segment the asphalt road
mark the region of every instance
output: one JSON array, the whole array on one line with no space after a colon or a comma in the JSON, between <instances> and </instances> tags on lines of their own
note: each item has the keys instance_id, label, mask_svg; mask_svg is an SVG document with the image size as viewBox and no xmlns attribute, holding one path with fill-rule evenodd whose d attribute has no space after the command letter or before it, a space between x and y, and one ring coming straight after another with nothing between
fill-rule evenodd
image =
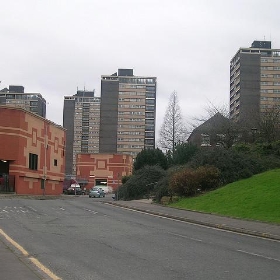
<instances>
[{"instance_id":1,"label":"asphalt road","mask_svg":"<svg viewBox=\"0 0 280 280\"><path fill-rule=\"evenodd\" d=\"M90 199L86 196L49 200L23 199L0 199L0 228L30 254L61 279L82 280L122 280L159 279L163 280L188 279L247 279L270 279L280 279L280 242L242 235L158 217L129 210L102 203L111 198L99 199Z\"/></svg>"}]
</instances>

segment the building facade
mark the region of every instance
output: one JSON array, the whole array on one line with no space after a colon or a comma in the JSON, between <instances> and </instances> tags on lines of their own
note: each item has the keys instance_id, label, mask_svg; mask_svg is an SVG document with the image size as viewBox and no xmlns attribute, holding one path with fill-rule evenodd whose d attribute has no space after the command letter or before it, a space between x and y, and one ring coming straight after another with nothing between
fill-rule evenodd
<instances>
[{"instance_id":1,"label":"building facade","mask_svg":"<svg viewBox=\"0 0 280 280\"><path fill-rule=\"evenodd\" d=\"M133 76L133 69L120 69L115 74L101 77L101 97L95 97L94 91L78 91L75 96L64 96L63 126L67 129L66 135L66 175L76 175L76 159L78 154L82 153L97 154L122 154L136 156L142 149L155 148L156 99L156 95L157 81L156 77Z\"/></svg>"},{"instance_id":2,"label":"building facade","mask_svg":"<svg viewBox=\"0 0 280 280\"><path fill-rule=\"evenodd\" d=\"M13 178L14 182L13 189L8 190L14 191L18 194L47 195L58 195L62 194L62 190L65 168L65 129L54 123L24 109L16 107L1 105L0 110L0 177L5 178Z\"/></svg>"},{"instance_id":3,"label":"building facade","mask_svg":"<svg viewBox=\"0 0 280 280\"><path fill-rule=\"evenodd\" d=\"M77 157L77 161L76 165L77 169L77 178L88 178L88 182L85 186L87 190L97 185L102 185L108 188L110 193L115 190L122 184L121 180L123 176L128 176L132 174L133 160L132 155L114 154L79 154Z\"/></svg>"},{"instance_id":4,"label":"building facade","mask_svg":"<svg viewBox=\"0 0 280 280\"><path fill-rule=\"evenodd\" d=\"M63 127L67 129L66 134L66 165L65 172L68 177L76 174L76 156L80 153L99 153L99 137L100 115L100 97L95 97L94 91L79 91L73 96L65 96L64 99L63 122Z\"/></svg>"},{"instance_id":5,"label":"building facade","mask_svg":"<svg viewBox=\"0 0 280 280\"><path fill-rule=\"evenodd\" d=\"M247 123L248 126L255 127L261 113L276 105L280 105L280 49L271 49L271 41L254 41L250 48L240 48L230 62L230 117L235 120L240 122Z\"/></svg>"},{"instance_id":6,"label":"building facade","mask_svg":"<svg viewBox=\"0 0 280 280\"><path fill-rule=\"evenodd\" d=\"M101 78L101 98L100 121L100 140L99 153L114 153L129 154L135 157L142 149L155 148L155 135L156 113L156 100L157 78L153 77L133 76L133 69L118 69L118 72L111 75L103 75Z\"/></svg>"},{"instance_id":7,"label":"building facade","mask_svg":"<svg viewBox=\"0 0 280 280\"><path fill-rule=\"evenodd\" d=\"M24 92L24 88L25 87L21 86L10 85L9 88L5 88L0 91L0 105L9 105L23 108L27 110L45 118L46 116L46 101L42 96L40 93L26 93Z\"/></svg>"}]
</instances>

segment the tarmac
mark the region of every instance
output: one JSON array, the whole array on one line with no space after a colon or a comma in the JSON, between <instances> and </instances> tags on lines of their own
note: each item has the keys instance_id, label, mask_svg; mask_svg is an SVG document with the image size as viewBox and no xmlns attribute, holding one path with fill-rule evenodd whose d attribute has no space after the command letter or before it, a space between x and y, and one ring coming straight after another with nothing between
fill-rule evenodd
<instances>
[{"instance_id":1,"label":"tarmac","mask_svg":"<svg viewBox=\"0 0 280 280\"><path fill-rule=\"evenodd\" d=\"M150 214L157 216L199 225L248 235L280 241L280 225L256 221L246 220L221 216L212 214L208 214L194 211L182 210L156 204L151 202L153 200L143 199L145 200L123 201L109 201L103 202L119 207L127 208L132 210ZM0 254L2 262L0 268L0 276L1 280L27 280L50 279L55 279L53 278L48 278L39 273L38 270L14 249L12 247L5 238L0 237Z\"/></svg>"}]
</instances>

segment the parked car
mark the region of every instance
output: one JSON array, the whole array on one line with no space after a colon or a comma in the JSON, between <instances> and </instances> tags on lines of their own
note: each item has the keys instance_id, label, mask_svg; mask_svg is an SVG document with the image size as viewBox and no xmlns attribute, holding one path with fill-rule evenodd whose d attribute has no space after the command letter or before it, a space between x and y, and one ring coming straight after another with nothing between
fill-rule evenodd
<instances>
[{"instance_id":1,"label":"parked car","mask_svg":"<svg viewBox=\"0 0 280 280\"><path fill-rule=\"evenodd\" d=\"M94 187L90 189L89 193L89 197L92 198L99 197L97 198L104 197L105 197L105 193L103 189L102 188Z\"/></svg>"},{"instance_id":2,"label":"parked car","mask_svg":"<svg viewBox=\"0 0 280 280\"><path fill-rule=\"evenodd\" d=\"M106 194L104 190L105 189L99 188L100 195L101 197L105 197L105 193Z\"/></svg>"},{"instance_id":3,"label":"parked car","mask_svg":"<svg viewBox=\"0 0 280 280\"><path fill-rule=\"evenodd\" d=\"M77 187L80 187L79 183L74 179L70 178L65 178L63 182L63 193L66 194L69 192L67 190L71 187L73 187L73 185L77 185Z\"/></svg>"},{"instance_id":4,"label":"parked car","mask_svg":"<svg viewBox=\"0 0 280 280\"><path fill-rule=\"evenodd\" d=\"M80 195L82 194L82 190L79 184L73 184L67 189L66 194L71 195Z\"/></svg>"},{"instance_id":5,"label":"parked car","mask_svg":"<svg viewBox=\"0 0 280 280\"><path fill-rule=\"evenodd\" d=\"M108 186L100 185L95 185L94 188L98 188L103 192L106 194L108 194L110 189L109 188Z\"/></svg>"}]
</instances>

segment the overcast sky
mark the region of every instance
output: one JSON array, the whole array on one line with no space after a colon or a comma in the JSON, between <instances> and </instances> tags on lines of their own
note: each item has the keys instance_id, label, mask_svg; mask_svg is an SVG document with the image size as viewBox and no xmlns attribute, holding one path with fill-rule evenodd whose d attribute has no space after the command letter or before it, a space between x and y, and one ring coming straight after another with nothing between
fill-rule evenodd
<instances>
[{"instance_id":1,"label":"overcast sky","mask_svg":"<svg viewBox=\"0 0 280 280\"><path fill-rule=\"evenodd\" d=\"M186 123L191 123L194 118L206 115L206 108L211 104L220 107L229 105L229 62L240 47L250 47L254 40L272 40L272 48L280 48L280 0L274 0L199 0L194 1L186 0L109 0L105 1L89 0L0 0L0 89L12 85L21 85L25 87L25 92L40 92L47 101L47 118L56 123L62 125L64 96L75 94L77 89L96 90L96 96L100 96L101 75L111 75L119 68L133 68L135 76L156 76L158 81L157 102L157 131L160 129L171 92L177 91L180 106Z\"/></svg>"}]
</instances>

